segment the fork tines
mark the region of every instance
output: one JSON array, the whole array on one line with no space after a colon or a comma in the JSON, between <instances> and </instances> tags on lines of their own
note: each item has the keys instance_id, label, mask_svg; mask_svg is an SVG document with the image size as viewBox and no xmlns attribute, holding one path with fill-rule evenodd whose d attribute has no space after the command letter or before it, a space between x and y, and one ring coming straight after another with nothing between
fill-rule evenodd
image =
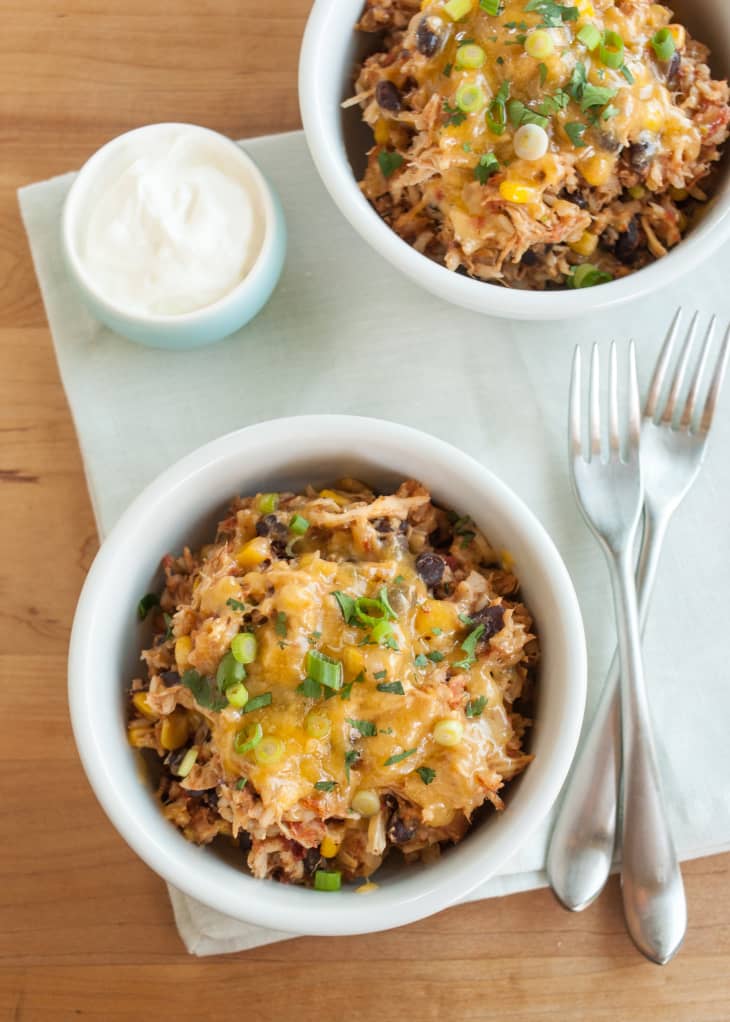
<instances>
[{"instance_id":1,"label":"fork tines","mask_svg":"<svg viewBox=\"0 0 730 1022\"><path fill-rule=\"evenodd\" d=\"M636 362L635 343L630 341L627 354L628 390L627 426L623 444L619 424L619 383L617 350L615 342L611 343L609 355L608 384L608 416L605 434L601 427L600 404L600 368L599 345L592 346L589 391L588 443L584 446L581 405L581 346L576 346L573 360L570 395L570 444L571 454L574 458L581 457L590 462L595 456L604 462L636 459L638 455L640 427L640 404ZM622 460L622 448L626 454Z\"/></svg>"}]
</instances>

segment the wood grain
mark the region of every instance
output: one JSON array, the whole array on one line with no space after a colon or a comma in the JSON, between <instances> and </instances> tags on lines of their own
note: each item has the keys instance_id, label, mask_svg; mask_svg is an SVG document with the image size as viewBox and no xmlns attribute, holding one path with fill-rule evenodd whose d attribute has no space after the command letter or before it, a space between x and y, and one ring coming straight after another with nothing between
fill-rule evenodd
<instances>
[{"instance_id":1,"label":"wood grain","mask_svg":"<svg viewBox=\"0 0 730 1022\"><path fill-rule=\"evenodd\" d=\"M231 956L198 961L184 954L163 885L125 846L95 803L74 751L65 700L65 658L75 599L97 545L77 444L57 369L14 193L19 186L75 168L98 146L119 132L152 120L190 120L239 137L298 127L295 63L309 0L125 0L6 0L0 35L0 339L2 350L0 418L0 491L2 514L0 665L3 699L0 841L0 1018L44 1022L69 1019L122 1020L244 1018L299 1021L502 1020L513 1022L726 1022L730 1016L730 855L703 860L685 866L691 928L678 959L662 970L639 958L624 933L616 881L586 914L568 915L545 890L453 909L406 929L351 939L300 939Z\"/></svg>"}]
</instances>

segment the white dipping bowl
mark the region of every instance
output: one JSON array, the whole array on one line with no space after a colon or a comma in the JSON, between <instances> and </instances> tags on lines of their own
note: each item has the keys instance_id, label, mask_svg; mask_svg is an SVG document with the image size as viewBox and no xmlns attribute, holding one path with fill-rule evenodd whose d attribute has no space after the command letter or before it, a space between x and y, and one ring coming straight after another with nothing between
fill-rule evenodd
<instances>
[{"instance_id":1,"label":"white dipping bowl","mask_svg":"<svg viewBox=\"0 0 730 1022\"><path fill-rule=\"evenodd\" d=\"M69 663L69 697L74 736L89 780L103 808L124 839L154 871L181 890L227 916L294 934L337 935L376 931L404 924L436 912L470 894L523 845L551 808L569 769L580 731L586 691L586 659L583 628L576 596L565 566L545 530L521 500L483 466L456 449L426 434L389 422L355 417L322 415L269 421L219 438L182 459L150 485L127 510L100 549L81 592L73 626ZM438 503L471 515L496 547L509 549L540 636L542 655L530 749L536 757L524 774L508 786L505 812L491 815L433 864L406 866L395 854L375 876L379 888L365 896L350 887L334 895L247 876L240 859L189 843L163 816L126 735L126 694L150 632L136 620L136 607L141 595L162 585L160 559L166 552L207 543L234 495L320 485L346 474L362 478L378 488L389 488L410 477L423 481Z\"/></svg>"},{"instance_id":2,"label":"white dipping bowl","mask_svg":"<svg viewBox=\"0 0 730 1022\"><path fill-rule=\"evenodd\" d=\"M160 123L147 125L114 138L91 156L78 173L68 193L63 211L61 243L67 269L81 299L95 317L119 333L138 343L153 347L184 350L214 343L228 336L249 322L268 301L281 275L286 252L287 236L284 215L276 192L248 154L231 139L204 127L182 123ZM224 158L234 166L239 180L245 182L253 206L256 224L257 247L246 273L239 282L215 301L188 312L177 314L154 314L129 308L105 294L86 266L82 253L83 232L93 207L107 185L126 170L134 160L149 153L150 147L159 144L171 145L173 141L181 138L197 145L202 158L209 155L211 162Z\"/></svg>"},{"instance_id":3,"label":"white dipping bowl","mask_svg":"<svg viewBox=\"0 0 730 1022\"><path fill-rule=\"evenodd\" d=\"M647 295L693 269L730 237L730 152L723 159L723 174L703 218L667 256L626 277L592 288L550 292L510 289L449 271L405 242L381 219L357 186L366 165L366 153L373 145L372 132L362 121L359 105L343 110L340 103L353 95L354 69L374 47L373 38L354 30L364 7L364 0L315 0L307 25L300 54L299 91L302 120L310 151L324 184L340 210L362 237L395 267L430 292L454 304L478 312L511 319L540 320L569 318L589 314ZM710 63L717 77L726 77L730 68L730 22L727 0L672 0L675 19L687 25L694 36L712 48Z\"/></svg>"}]
</instances>

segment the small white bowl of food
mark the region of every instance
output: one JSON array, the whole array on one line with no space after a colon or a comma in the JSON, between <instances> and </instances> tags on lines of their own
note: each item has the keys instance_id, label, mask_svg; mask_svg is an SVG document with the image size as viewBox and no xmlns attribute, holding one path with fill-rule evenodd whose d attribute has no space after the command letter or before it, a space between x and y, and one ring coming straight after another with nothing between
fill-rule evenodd
<instances>
[{"instance_id":1,"label":"small white bowl of food","mask_svg":"<svg viewBox=\"0 0 730 1022\"><path fill-rule=\"evenodd\" d=\"M347 934L391 928L428 915L467 896L523 844L549 811L565 778L579 737L587 685L584 634L575 592L559 554L537 519L518 498L478 462L435 438L393 423L345 416L308 416L259 424L211 442L170 468L134 502L105 541L86 580L74 621L69 663L69 694L74 735L91 785L113 824L136 852L163 878L208 906L241 920L298 934Z\"/></svg>"},{"instance_id":2,"label":"small white bowl of food","mask_svg":"<svg viewBox=\"0 0 730 1022\"><path fill-rule=\"evenodd\" d=\"M726 150L730 117L726 77L730 59L730 25L725 0L677 0L675 15L665 5L615 0L431 0L315 0L302 47L299 73L301 113L310 151L324 183L340 210L373 248L426 289L455 304L484 313L516 319L552 319L578 316L646 295L692 269L730 237L730 168Z\"/></svg>"}]
</instances>

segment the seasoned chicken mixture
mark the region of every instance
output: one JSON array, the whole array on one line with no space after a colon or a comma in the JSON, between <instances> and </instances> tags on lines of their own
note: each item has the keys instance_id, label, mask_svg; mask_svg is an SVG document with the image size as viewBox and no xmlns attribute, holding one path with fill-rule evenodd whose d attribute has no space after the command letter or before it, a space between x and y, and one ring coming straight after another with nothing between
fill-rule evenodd
<instances>
[{"instance_id":1,"label":"seasoned chicken mixture","mask_svg":"<svg viewBox=\"0 0 730 1022\"><path fill-rule=\"evenodd\" d=\"M335 488L301 493L263 494L236 500L210 546L163 559L166 582L161 594L149 594L140 602L140 617L150 616L155 630L151 646L142 653L147 673L131 683L129 733L131 745L156 753L162 813L191 841L204 845L219 837L236 843L252 875L334 891L346 880L370 877L394 848L409 862L438 856L441 847L462 840L481 806L503 810L502 787L525 768L532 757L523 748L538 642L507 554L494 551L470 518L436 507L424 486L408 480L395 493L376 496L363 483L343 479Z\"/></svg>"},{"instance_id":2,"label":"seasoned chicken mixture","mask_svg":"<svg viewBox=\"0 0 730 1022\"><path fill-rule=\"evenodd\" d=\"M376 139L360 187L381 216L410 245L451 270L510 287L541 290L593 286L625 275L664 255L680 240L709 196L705 180L720 157L730 118L727 82L714 79L707 63L709 49L692 38L665 5L644 0L452 0L368 0L358 29L376 34L376 50L359 69L352 103L359 103Z\"/></svg>"}]
</instances>

